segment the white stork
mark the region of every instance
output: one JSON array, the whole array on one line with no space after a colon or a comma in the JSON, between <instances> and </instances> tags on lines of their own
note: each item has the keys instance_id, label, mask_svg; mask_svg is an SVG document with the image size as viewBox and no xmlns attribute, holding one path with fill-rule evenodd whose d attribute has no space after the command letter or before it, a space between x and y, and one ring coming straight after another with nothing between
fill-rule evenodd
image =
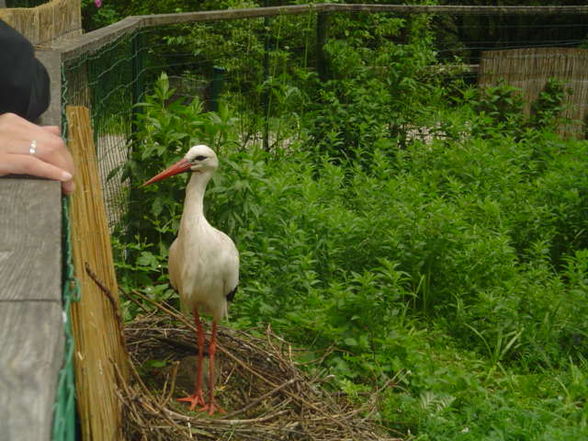
<instances>
[{"instance_id":1,"label":"white stork","mask_svg":"<svg viewBox=\"0 0 588 441\"><path fill-rule=\"evenodd\" d=\"M227 235L211 226L206 219L203 212L203 198L207 184L218 167L218 159L213 150L204 145L196 145L187 152L184 158L144 183L145 186L183 172L192 172L187 186L183 212L177 237L172 244L169 251L169 275L171 284L179 293L182 304L193 312L197 332L198 352L195 390L193 394L178 401L189 402L189 409L193 410L196 406L212 415L216 412L225 412L216 403L214 394L215 384L215 361L217 330L217 323L227 315L229 302L236 293L239 276L239 256L236 246ZM203 362L205 338L202 322L199 315L200 308L211 314L213 319L209 348L209 399L207 404L203 396Z\"/></svg>"}]
</instances>

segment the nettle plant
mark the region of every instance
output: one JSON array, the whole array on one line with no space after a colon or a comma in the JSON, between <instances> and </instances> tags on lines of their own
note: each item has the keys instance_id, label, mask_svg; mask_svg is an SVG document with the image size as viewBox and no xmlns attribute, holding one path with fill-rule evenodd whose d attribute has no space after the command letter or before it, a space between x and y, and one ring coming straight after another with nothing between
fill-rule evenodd
<instances>
[{"instance_id":1,"label":"nettle plant","mask_svg":"<svg viewBox=\"0 0 588 441\"><path fill-rule=\"evenodd\" d=\"M546 83L543 90L531 105L530 115L526 116L523 111L524 102L521 90L502 82L495 86L491 86L481 89L469 89L464 94L465 102L469 103L478 114L473 129L474 134L488 135L497 130L510 134L518 138L530 136L529 132L540 130L554 131L561 123L565 122L562 114L565 109L565 99L573 92L562 81L555 79L549 79Z\"/></svg>"}]
</instances>

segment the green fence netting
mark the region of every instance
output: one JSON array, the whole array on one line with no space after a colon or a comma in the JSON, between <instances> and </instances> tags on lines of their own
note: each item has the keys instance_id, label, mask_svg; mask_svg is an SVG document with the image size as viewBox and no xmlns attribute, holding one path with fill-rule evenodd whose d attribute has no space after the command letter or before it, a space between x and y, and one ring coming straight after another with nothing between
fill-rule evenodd
<instances>
[{"instance_id":1,"label":"green fence netting","mask_svg":"<svg viewBox=\"0 0 588 441\"><path fill-rule=\"evenodd\" d=\"M280 15L262 18L229 19L147 27L117 37L73 59L68 59L63 66L63 105L85 105L91 109L97 154L111 229L120 224L128 207L127 193L132 186L124 177L123 170L135 142L133 121L142 108L137 106L163 71L167 74L174 94L169 101L188 102L196 96L202 100L205 110L218 110L219 103L228 104L239 120L239 133L236 141L243 146L253 143L263 144L266 149L293 144L301 133L297 131L305 114L316 111L318 101L330 99L321 88L332 80L339 80L342 72L353 70L358 62L402 93L403 74L424 81L445 81L450 89L452 81L461 81L474 86L477 80L476 68L484 51L502 49L587 46L588 22L585 16L522 16L496 15L480 16L346 12L317 13L312 10L300 15ZM418 55L410 56L410 52L421 50L411 43L415 40L428 41L435 54L431 70L424 69ZM388 44L398 57L389 56L384 63L378 58L358 60L356 55ZM393 121L390 136L418 124L418 111L413 109L414 115L402 115L403 120ZM344 45L362 50L345 59ZM339 94L342 106L347 106L346 95L330 88L326 93ZM306 96L298 92L312 89L313 93ZM370 29L380 29L384 34L372 34ZM437 72L445 72L442 79Z\"/></svg>"},{"instance_id":2,"label":"green fence netting","mask_svg":"<svg viewBox=\"0 0 588 441\"><path fill-rule=\"evenodd\" d=\"M68 198L63 198L63 221L62 225L63 239L62 249L63 253L63 297L65 342L63 366L59 372L53 423L52 441L74 441L76 437L76 414L74 368L73 354L74 350L71 321L71 303L78 300L80 293L74 274L74 269L72 261L71 230L69 215L69 202Z\"/></svg>"}]
</instances>

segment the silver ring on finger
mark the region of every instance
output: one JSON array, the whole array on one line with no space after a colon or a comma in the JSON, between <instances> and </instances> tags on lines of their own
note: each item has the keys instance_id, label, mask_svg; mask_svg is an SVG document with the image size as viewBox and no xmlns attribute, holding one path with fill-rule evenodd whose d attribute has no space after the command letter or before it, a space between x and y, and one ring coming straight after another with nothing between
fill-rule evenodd
<instances>
[{"instance_id":1,"label":"silver ring on finger","mask_svg":"<svg viewBox=\"0 0 588 441\"><path fill-rule=\"evenodd\" d=\"M37 148L37 141L34 139L33 138L29 147L29 154L34 156L36 154Z\"/></svg>"}]
</instances>

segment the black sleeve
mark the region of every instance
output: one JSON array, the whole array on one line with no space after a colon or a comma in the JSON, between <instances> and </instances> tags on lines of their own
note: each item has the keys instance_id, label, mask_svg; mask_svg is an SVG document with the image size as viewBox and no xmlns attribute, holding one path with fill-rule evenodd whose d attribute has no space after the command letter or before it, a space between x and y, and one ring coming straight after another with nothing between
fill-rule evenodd
<instances>
[{"instance_id":1,"label":"black sleeve","mask_svg":"<svg viewBox=\"0 0 588 441\"><path fill-rule=\"evenodd\" d=\"M0 114L8 112L15 113L31 121L35 121L48 107L50 98L49 91L49 77L47 71L40 61L35 58L33 46L26 38L5 23L0 20Z\"/></svg>"}]
</instances>

